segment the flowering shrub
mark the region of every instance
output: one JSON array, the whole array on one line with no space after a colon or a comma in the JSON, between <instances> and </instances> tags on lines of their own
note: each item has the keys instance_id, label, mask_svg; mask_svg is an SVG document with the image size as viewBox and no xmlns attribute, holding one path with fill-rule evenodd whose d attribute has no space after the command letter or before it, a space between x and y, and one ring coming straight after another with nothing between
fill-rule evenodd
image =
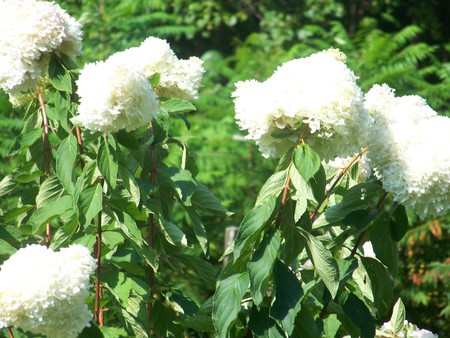
<instances>
[{"instance_id":1,"label":"flowering shrub","mask_svg":"<svg viewBox=\"0 0 450 338\"><path fill-rule=\"evenodd\" d=\"M0 30L0 84L14 102L27 103L23 129L16 139L9 155L24 159L22 164L0 182L0 197L16 196L15 204L0 214L2 240L0 245L2 265L0 273L0 324L12 336L27 331L48 336L132 337L203 335L227 336L320 337L351 336L366 337L412 331L398 302L391 310L395 299L391 281L397 270L396 242L403 237L409 224L405 206L423 217L431 213L443 214L449 210L449 159L442 151L448 137L449 118L439 117L420 97L395 97L392 88L378 84L364 96L341 51L330 49L282 64L265 82L250 80L237 83L233 95L238 125L258 144L263 156L281 158L275 172L262 187L253 209L244 218L232 246L223 254L229 262L220 272L208 261L209 245L201 214L229 215L218 199L196 179L198 168L184 138L175 134L172 121L179 118L189 130L190 125L185 114L197 108L186 99L196 99L204 70L200 58L178 59L166 41L149 36L141 45L79 68L74 59L80 52L81 27L55 4L28 0L0 2L0 13L12 16L11 31ZM193 295L187 287L191 279L202 280L205 290L203 295ZM29 22L20 15L24 5L34 9ZM392 310L391 329L380 324ZM174 218L174 210L183 213L184 220ZM426 163L416 159L417 152L425 155ZM430 138L429 128L442 133ZM360 163L367 156L371 169ZM32 22L34 29L24 30Z\"/></svg>"}]
</instances>

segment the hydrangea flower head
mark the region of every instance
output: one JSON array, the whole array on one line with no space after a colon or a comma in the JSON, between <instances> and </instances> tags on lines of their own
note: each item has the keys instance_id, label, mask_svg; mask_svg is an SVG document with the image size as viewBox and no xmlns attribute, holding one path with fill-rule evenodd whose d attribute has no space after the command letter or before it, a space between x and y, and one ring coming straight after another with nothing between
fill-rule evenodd
<instances>
[{"instance_id":1,"label":"hydrangea flower head","mask_svg":"<svg viewBox=\"0 0 450 338\"><path fill-rule=\"evenodd\" d=\"M46 75L51 53L65 54L73 59L81 54L81 40L82 36L81 25L58 5L54 3L32 0L1 0L0 6L0 87L12 95L18 95L32 89L42 76Z\"/></svg>"},{"instance_id":2,"label":"hydrangea flower head","mask_svg":"<svg viewBox=\"0 0 450 338\"><path fill-rule=\"evenodd\" d=\"M37 334L45 335L50 338L58 338L62 337L75 338L88 325L92 315L85 303L85 299L89 296L90 276L95 270L95 261L86 248L80 245L73 245L58 252L54 252L44 246L36 245L30 245L16 252L1 266L0 275L0 327L12 326Z\"/></svg>"},{"instance_id":3,"label":"hydrangea flower head","mask_svg":"<svg viewBox=\"0 0 450 338\"><path fill-rule=\"evenodd\" d=\"M405 320L402 329L398 332L395 333L395 337L403 338L438 338L438 336L430 331L424 329L420 329L415 325ZM386 337L391 337L394 333L392 326L390 322L385 322L376 333L375 337L379 338Z\"/></svg>"},{"instance_id":4,"label":"hydrangea flower head","mask_svg":"<svg viewBox=\"0 0 450 338\"><path fill-rule=\"evenodd\" d=\"M368 157L374 169L374 173L381 181L385 190L390 193L396 201L415 211L422 219L428 215L437 216L445 214L450 208L450 190L447 185L450 180L450 154L447 149L450 135L450 118L439 116L427 105L425 100L418 96L395 97L394 91L386 85L375 85L366 95L365 106L374 117L374 125L370 132L371 143L368 153Z\"/></svg>"},{"instance_id":5,"label":"hydrangea flower head","mask_svg":"<svg viewBox=\"0 0 450 338\"><path fill-rule=\"evenodd\" d=\"M353 73L345 64L345 55L334 49L330 49L312 55L308 57L289 61L279 67L269 79L261 83L253 80L236 83L236 90L232 95L234 99L237 123L244 130L248 131L247 139L254 139L265 157L280 157L282 151L296 142L297 137L279 138L273 137L273 133L283 129L298 130L300 124L306 125L309 132L305 140L326 160L347 156L359 151L366 141L364 135L371 120L363 106L363 95L356 82L356 77Z\"/></svg>"},{"instance_id":6,"label":"hydrangea flower head","mask_svg":"<svg viewBox=\"0 0 450 338\"><path fill-rule=\"evenodd\" d=\"M161 97L169 98L192 99L197 99L201 79L204 72L203 61L196 57L191 57L186 60L179 60L166 40L161 39L154 37L149 37L138 47L131 48L113 55L109 58L127 64L132 64L145 74L148 79L158 73L160 76L159 84L155 88L156 93Z\"/></svg>"},{"instance_id":7,"label":"hydrangea flower head","mask_svg":"<svg viewBox=\"0 0 450 338\"><path fill-rule=\"evenodd\" d=\"M132 131L150 122L159 107L159 101L149 82L143 73L134 68L112 59L107 61L87 64L81 72L77 84L78 88L77 92L80 98L80 104L78 110L79 115L71 120L92 131L98 131L107 133L121 130Z\"/></svg>"}]
</instances>

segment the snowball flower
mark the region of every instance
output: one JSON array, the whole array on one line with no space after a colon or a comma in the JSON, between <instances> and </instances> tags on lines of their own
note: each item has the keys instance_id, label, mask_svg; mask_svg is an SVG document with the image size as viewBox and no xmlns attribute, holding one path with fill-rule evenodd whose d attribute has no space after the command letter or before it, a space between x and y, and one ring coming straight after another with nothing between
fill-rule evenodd
<instances>
[{"instance_id":1,"label":"snowball flower","mask_svg":"<svg viewBox=\"0 0 450 338\"><path fill-rule=\"evenodd\" d=\"M122 63L132 65L143 72L148 79L158 73L160 77L159 83L155 90L159 96L167 98L194 99L198 99L198 91L201 79L204 72L203 61L196 57L191 57L186 60L179 60L166 40L161 39L154 37L149 37L138 47L131 48L113 55L109 58Z\"/></svg>"},{"instance_id":2,"label":"snowball flower","mask_svg":"<svg viewBox=\"0 0 450 338\"><path fill-rule=\"evenodd\" d=\"M424 329L420 329L415 325L405 320L402 329L398 332L395 333L395 337L404 338L402 337L409 338L438 338L438 336L429 331ZM385 322L376 333L375 337L379 338L384 337L390 337L394 334L392 326L390 322Z\"/></svg>"},{"instance_id":3,"label":"snowball flower","mask_svg":"<svg viewBox=\"0 0 450 338\"><path fill-rule=\"evenodd\" d=\"M366 179L370 177L371 173L371 169L370 164L365 153L364 152L357 162L358 170L358 174L356 178L356 183L360 183L366 181ZM327 164L329 167L334 168L340 170L347 168L354 159L356 155L350 156L344 158L338 157L331 161L328 161Z\"/></svg>"},{"instance_id":4,"label":"snowball flower","mask_svg":"<svg viewBox=\"0 0 450 338\"><path fill-rule=\"evenodd\" d=\"M159 102L157 96L143 73L129 66L114 60L106 60L86 65L80 74L77 84L78 88L77 92L80 98L80 104L78 110L79 115L71 120L76 124L80 124L92 131L98 131L107 133L121 130L132 131L150 122L159 107Z\"/></svg>"},{"instance_id":5,"label":"snowball flower","mask_svg":"<svg viewBox=\"0 0 450 338\"><path fill-rule=\"evenodd\" d=\"M0 85L8 94L19 95L32 89L42 76L46 76L51 53L65 54L72 58L81 54L81 39L82 35L80 23L70 16L56 3L31 0L0 0Z\"/></svg>"},{"instance_id":6,"label":"snowball flower","mask_svg":"<svg viewBox=\"0 0 450 338\"><path fill-rule=\"evenodd\" d=\"M255 140L264 157L280 157L283 152L297 141L297 136L293 135L285 137L273 136L284 129L293 130L305 137L307 142L326 160L347 156L359 151L366 144L365 133L372 120L363 107L363 95L356 82L356 76L345 64L345 55L334 48L311 55L309 57L292 60L279 67L269 79L262 83L254 80L243 81L236 83L236 89L232 95L234 99L237 122L240 128L248 132L247 138ZM304 125L299 128L300 123Z\"/></svg>"},{"instance_id":7,"label":"snowball flower","mask_svg":"<svg viewBox=\"0 0 450 338\"><path fill-rule=\"evenodd\" d=\"M16 252L1 266L0 275L0 328L10 326L19 328L36 334L45 335L50 338L75 338L89 323L92 315L84 301L89 294L89 282L90 276L95 270L95 261L85 247L80 245L73 245L58 252L54 252L44 246L36 245L30 245Z\"/></svg>"},{"instance_id":8,"label":"snowball flower","mask_svg":"<svg viewBox=\"0 0 450 338\"><path fill-rule=\"evenodd\" d=\"M450 140L450 118L439 116L427 105L425 100L418 96L395 97L393 90L386 85L375 85L365 96L365 105L374 118L374 124L370 134L371 144L367 155L374 169L375 176L380 179L385 190L390 193L396 201L413 210L423 219L428 215L437 216L446 214L450 208L450 190L448 185L450 181L450 153L447 148Z\"/></svg>"}]
</instances>

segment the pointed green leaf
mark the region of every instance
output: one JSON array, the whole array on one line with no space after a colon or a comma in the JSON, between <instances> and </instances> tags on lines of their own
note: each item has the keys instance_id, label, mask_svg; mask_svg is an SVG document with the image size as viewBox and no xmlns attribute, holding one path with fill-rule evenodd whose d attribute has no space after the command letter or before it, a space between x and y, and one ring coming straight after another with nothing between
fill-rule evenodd
<instances>
[{"instance_id":1,"label":"pointed green leaf","mask_svg":"<svg viewBox=\"0 0 450 338\"><path fill-rule=\"evenodd\" d=\"M219 199L202 184L198 184L195 191L191 197L191 202L194 207L198 210L214 214L223 215L229 215L231 214L227 209L223 207Z\"/></svg>"},{"instance_id":2,"label":"pointed green leaf","mask_svg":"<svg viewBox=\"0 0 450 338\"><path fill-rule=\"evenodd\" d=\"M284 187L287 178L288 172L287 170L283 170L275 173L265 182L260 191L256 201L255 206L258 206L264 203L268 198L272 197L276 197L280 194Z\"/></svg>"},{"instance_id":3,"label":"pointed green leaf","mask_svg":"<svg viewBox=\"0 0 450 338\"><path fill-rule=\"evenodd\" d=\"M30 218L29 221L32 226L33 234L39 232L42 226L49 222L53 219L63 214L67 211L73 208L73 201L71 196L67 196L67 195L55 200L48 203L44 206L36 210Z\"/></svg>"},{"instance_id":4,"label":"pointed green leaf","mask_svg":"<svg viewBox=\"0 0 450 338\"><path fill-rule=\"evenodd\" d=\"M121 180L126 191L126 196L129 201L134 203L137 207L139 205L141 196L139 186L134 176L130 170L125 166L119 162L118 171L118 175Z\"/></svg>"},{"instance_id":5,"label":"pointed green leaf","mask_svg":"<svg viewBox=\"0 0 450 338\"><path fill-rule=\"evenodd\" d=\"M403 328L406 315L406 313L404 305L400 297L394 306L392 314L390 321L391 326L394 334L400 332Z\"/></svg>"},{"instance_id":6,"label":"pointed green leaf","mask_svg":"<svg viewBox=\"0 0 450 338\"><path fill-rule=\"evenodd\" d=\"M317 325L311 312L308 307L303 306L296 318L295 323L295 327L292 336L295 337L299 337L318 338L322 337Z\"/></svg>"},{"instance_id":7,"label":"pointed green leaf","mask_svg":"<svg viewBox=\"0 0 450 338\"><path fill-rule=\"evenodd\" d=\"M96 218L98 214L103 208L103 190L100 184L97 183L95 186L91 186L81 192L78 202L78 208L79 212L78 214L80 225L85 228L91 221L95 216Z\"/></svg>"},{"instance_id":8,"label":"pointed green leaf","mask_svg":"<svg viewBox=\"0 0 450 338\"><path fill-rule=\"evenodd\" d=\"M294 164L297 169L302 177L307 181L314 176L319 169L321 164L320 156L311 148L305 143L303 143L296 148L294 155Z\"/></svg>"},{"instance_id":9,"label":"pointed green leaf","mask_svg":"<svg viewBox=\"0 0 450 338\"><path fill-rule=\"evenodd\" d=\"M51 201L59 198L63 193L63 188L60 183L56 176L51 176L44 181L39 189L38 195L36 196L36 200L37 208L43 207L46 204Z\"/></svg>"},{"instance_id":10,"label":"pointed green leaf","mask_svg":"<svg viewBox=\"0 0 450 338\"><path fill-rule=\"evenodd\" d=\"M232 324L236 319L241 309L241 302L249 284L249 276L247 272L244 272L232 275L218 282L215 294L213 300L213 306L212 319L219 338L224 338L229 337L229 330Z\"/></svg>"},{"instance_id":11,"label":"pointed green leaf","mask_svg":"<svg viewBox=\"0 0 450 338\"><path fill-rule=\"evenodd\" d=\"M69 194L73 194L74 190L73 175L72 175L77 155L77 142L76 137L72 135L68 135L61 143L59 147L57 152L56 165L56 169L57 175L60 180L62 185Z\"/></svg>"},{"instance_id":12,"label":"pointed green leaf","mask_svg":"<svg viewBox=\"0 0 450 338\"><path fill-rule=\"evenodd\" d=\"M191 102L179 99L173 98L168 100L161 103L161 107L162 107L169 113L184 113L194 111L196 110L196 108Z\"/></svg>"},{"instance_id":13,"label":"pointed green leaf","mask_svg":"<svg viewBox=\"0 0 450 338\"><path fill-rule=\"evenodd\" d=\"M330 251L323 245L321 241L308 233L306 231L300 230L303 236L305 237L312 261L318 274L331 294L332 298L336 296L339 286L339 271L337 263L333 257Z\"/></svg>"},{"instance_id":14,"label":"pointed green leaf","mask_svg":"<svg viewBox=\"0 0 450 338\"><path fill-rule=\"evenodd\" d=\"M406 233L408 228L408 218L407 216L405 207L402 205L398 205L393 214L390 223L390 232L392 239L396 241L400 241Z\"/></svg>"},{"instance_id":15,"label":"pointed green leaf","mask_svg":"<svg viewBox=\"0 0 450 338\"><path fill-rule=\"evenodd\" d=\"M118 161L114 142L110 140L113 138L109 136L108 140L103 140L100 146L98 155L97 159L98 167L102 175L105 179L111 189L114 190L116 187L117 176L118 170Z\"/></svg>"},{"instance_id":16,"label":"pointed green leaf","mask_svg":"<svg viewBox=\"0 0 450 338\"><path fill-rule=\"evenodd\" d=\"M269 312L267 308L263 307L259 310L255 307L253 307L250 316L248 325L256 337L277 338L285 338L285 335L282 330L277 323L273 319L269 317Z\"/></svg>"},{"instance_id":17,"label":"pointed green leaf","mask_svg":"<svg viewBox=\"0 0 450 338\"><path fill-rule=\"evenodd\" d=\"M169 221L162 219L161 222L163 232L165 237L167 241L173 245L183 246L186 247L187 245L187 240L186 236L178 226L177 226L173 223Z\"/></svg>"},{"instance_id":18,"label":"pointed green leaf","mask_svg":"<svg viewBox=\"0 0 450 338\"><path fill-rule=\"evenodd\" d=\"M70 74L65 68L55 57L51 57L49 65L48 73L49 75L50 81L53 87L58 90L67 92L72 93L72 85L71 78Z\"/></svg>"},{"instance_id":19,"label":"pointed green leaf","mask_svg":"<svg viewBox=\"0 0 450 338\"><path fill-rule=\"evenodd\" d=\"M366 306L363 301L353 294L345 294L342 306L345 313L351 320L359 329L361 334L360 335L361 338L373 338L375 335L375 322L369 310Z\"/></svg>"},{"instance_id":20,"label":"pointed green leaf","mask_svg":"<svg viewBox=\"0 0 450 338\"><path fill-rule=\"evenodd\" d=\"M335 338L339 329L341 325L341 323L338 318L336 314L331 314L327 316L327 317L323 319L323 325L324 337L327 338Z\"/></svg>"},{"instance_id":21,"label":"pointed green leaf","mask_svg":"<svg viewBox=\"0 0 450 338\"><path fill-rule=\"evenodd\" d=\"M43 131L42 127L37 129L31 129L24 132L17 137L14 143L9 152L9 155L12 156L16 155L20 150L26 147L28 147L34 144L38 139L42 137Z\"/></svg>"},{"instance_id":22,"label":"pointed green leaf","mask_svg":"<svg viewBox=\"0 0 450 338\"><path fill-rule=\"evenodd\" d=\"M206 230L203 224L202 223L200 218L197 213L193 207L184 207L187 212L191 220L195 235L202 249L204 254L208 257L209 253L209 248Z\"/></svg>"},{"instance_id":23,"label":"pointed green leaf","mask_svg":"<svg viewBox=\"0 0 450 338\"><path fill-rule=\"evenodd\" d=\"M272 272L273 267L281 241L280 230L271 229L266 235L251 259L248 264L248 268L250 279L250 290L255 304L259 307L263 300Z\"/></svg>"},{"instance_id":24,"label":"pointed green leaf","mask_svg":"<svg viewBox=\"0 0 450 338\"><path fill-rule=\"evenodd\" d=\"M300 283L293 271L288 268L283 262L276 260L273 271L274 277L275 296L270 309L270 317L276 320L285 331L291 336L295 326L295 320L301 308L301 300L303 293Z\"/></svg>"},{"instance_id":25,"label":"pointed green leaf","mask_svg":"<svg viewBox=\"0 0 450 338\"><path fill-rule=\"evenodd\" d=\"M265 225L270 219L275 207L276 203L275 197L271 197L262 204L255 207L245 216L240 226L234 246L234 254L235 260L240 256L243 251L247 250L259 235Z\"/></svg>"}]
</instances>

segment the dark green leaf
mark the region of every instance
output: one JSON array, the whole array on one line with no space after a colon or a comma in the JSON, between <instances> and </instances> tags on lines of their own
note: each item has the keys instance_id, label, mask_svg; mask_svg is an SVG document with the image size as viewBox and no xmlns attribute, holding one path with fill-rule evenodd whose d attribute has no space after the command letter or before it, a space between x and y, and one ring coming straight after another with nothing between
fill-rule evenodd
<instances>
[{"instance_id":1,"label":"dark green leaf","mask_svg":"<svg viewBox=\"0 0 450 338\"><path fill-rule=\"evenodd\" d=\"M89 327L85 327L81 333L79 334L78 338L103 338L104 336L102 332L98 326L95 323L91 322Z\"/></svg>"},{"instance_id":2,"label":"dark green leaf","mask_svg":"<svg viewBox=\"0 0 450 338\"><path fill-rule=\"evenodd\" d=\"M408 219L405 208L403 205L398 205L395 210L392 216L390 223L390 232L392 239L396 241L400 241L406 233L408 228Z\"/></svg>"},{"instance_id":3,"label":"dark green leaf","mask_svg":"<svg viewBox=\"0 0 450 338\"><path fill-rule=\"evenodd\" d=\"M288 170L282 170L284 171L277 172L270 177L264 184L260 191L255 205L258 206L264 203L268 198L272 197L276 197L280 194L284 187L288 174Z\"/></svg>"},{"instance_id":4,"label":"dark green leaf","mask_svg":"<svg viewBox=\"0 0 450 338\"><path fill-rule=\"evenodd\" d=\"M362 338L373 338L375 335L375 322L369 310L366 306L363 301L353 294L345 294L342 305L343 309L346 314L351 320L359 329L361 333L360 336Z\"/></svg>"},{"instance_id":5,"label":"dark green leaf","mask_svg":"<svg viewBox=\"0 0 450 338\"><path fill-rule=\"evenodd\" d=\"M301 300L303 293L300 283L293 271L288 268L283 262L276 260L273 270L274 278L275 296L270 309L270 317L276 320L285 331L291 336L295 326L295 319L301 308Z\"/></svg>"},{"instance_id":6,"label":"dark green leaf","mask_svg":"<svg viewBox=\"0 0 450 338\"><path fill-rule=\"evenodd\" d=\"M223 215L228 215L228 216L232 214L227 209L223 207L219 199L202 184L198 184L195 191L191 197L191 202L194 207L198 210L214 214Z\"/></svg>"},{"instance_id":7,"label":"dark green leaf","mask_svg":"<svg viewBox=\"0 0 450 338\"><path fill-rule=\"evenodd\" d=\"M277 338L284 338L285 336L282 330L278 325L273 319L269 317L269 312L267 308L263 307L259 310L254 306L250 315L248 326L252 330L256 337Z\"/></svg>"},{"instance_id":8,"label":"dark green leaf","mask_svg":"<svg viewBox=\"0 0 450 338\"><path fill-rule=\"evenodd\" d=\"M63 196L60 198L55 200L48 203L44 206L36 210L31 217L29 221L33 229L33 233L39 232L40 228L44 225L49 222L54 218L61 215L67 211L73 208L73 201L71 196Z\"/></svg>"},{"instance_id":9,"label":"dark green leaf","mask_svg":"<svg viewBox=\"0 0 450 338\"><path fill-rule=\"evenodd\" d=\"M247 272L234 274L218 282L216 291L213 300L213 306L212 319L219 338L224 338L229 337L228 333L231 325L236 320L241 308L241 302L249 284L249 276Z\"/></svg>"},{"instance_id":10,"label":"dark green leaf","mask_svg":"<svg viewBox=\"0 0 450 338\"><path fill-rule=\"evenodd\" d=\"M59 61L53 56L50 60L48 72L51 84L55 89L71 93L72 91L72 85L71 78L70 74Z\"/></svg>"},{"instance_id":11,"label":"dark green leaf","mask_svg":"<svg viewBox=\"0 0 450 338\"><path fill-rule=\"evenodd\" d=\"M118 143L124 146L129 149L137 150L140 146L138 141L135 137L133 132L128 132L122 129L114 134L114 136Z\"/></svg>"},{"instance_id":12,"label":"dark green leaf","mask_svg":"<svg viewBox=\"0 0 450 338\"><path fill-rule=\"evenodd\" d=\"M209 253L209 248L206 230L203 224L202 223L200 218L197 213L193 207L184 207L187 212L191 220L195 235L202 249L204 254L208 257Z\"/></svg>"},{"instance_id":13,"label":"dark green leaf","mask_svg":"<svg viewBox=\"0 0 450 338\"><path fill-rule=\"evenodd\" d=\"M299 337L318 338L322 337L317 325L311 312L308 307L303 306L296 318L295 322L295 326L292 337Z\"/></svg>"},{"instance_id":14,"label":"dark green leaf","mask_svg":"<svg viewBox=\"0 0 450 338\"><path fill-rule=\"evenodd\" d=\"M103 190L100 184L97 183L95 186L91 186L81 192L78 202L78 216L81 227L86 227L91 221L95 216L96 218L98 214L103 208Z\"/></svg>"},{"instance_id":15,"label":"dark green leaf","mask_svg":"<svg viewBox=\"0 0 450 338\"><path fill-rule=\"evenodd\" d=\"M273 267L281 241L280 230L273 229L268 232L248 263L248 268L250 279L250 290L255 304L259 307L263 300L272 272Z\"/></svg>"},{"instance_id":16,"label":"dark green leaf","mask_svg":"<svg viewBox=\"0 0 450 338\"><path fill-rule=\"evenodd\" d=\"M161 220L162 229L165 237L168 242L174 245L183 246L187 246L187 240L186 236L179 227L174 224L174 223L167 221L163 219L164 220Z\"/></svg>"},{"instance_id":17,"label":"dark green leaf","mask_svg":"<svg viewBox=\"0 0 450 338\"><path fill-rule=\"evenodd\" d=\"M61 143L59 147L57 152L56 165L56 171L62 185L69 194L73 194L74 190L73 175L72 175L76 159L77 153L77 142L76 137L72 135L68 135Z\"/></svg>"},{"instance_id":18,"label":"dark green leaf","mask_svg":"<svg viewBox=\"0 0 450 338\"><path fill-rule=\"evenodd\" d=\"M254 242L261 232L266 223L269 221L274 210L276 203L276 199L273 197L271 197L262 204L257 206L251 210L244 218L240 226L234 246L234 254L235 260L240 256L242 252L248 249Z\"/></svg>"},{"instance_id":19,"label":"dark green leaf","mask_svg":"<svg viewBox=\"0 0 450 338\"><path fill-rule=\"evenodd\" d=\"M325 196L326 180L326 174L324 169L322 165L321 164L319 169L309 181L313 194L315 198L318 202L322 201Z\"/></svg>"},{"instance_id":20,"label":"dark green leaf","mask_svg":"<svg viewBox=\"0 0 450 338\"><path fill-rule=\"evenodd\" d=\"M294 164L297 169L302 177L308 182L318 171L321 165L321 161L319 155L311 148L305 143L303 143L296 148L294 155Z\"/></svg>"},{"instance_id":21,"label":"dark green leaf","mask_svg":"<svg viewBox=\"0 0 450 338\"><path fill-rule=\"evenodd\" d=\"M54 250L58 249L60 247L75 233L78 228L78 221L76 218L72 218L70 221L57 229L52 239L50 247Z\"/></svg>"},{"instance_id":22,"label":"dark green leaf","mask_svg":"<svg viewBox=\"0 0 450 338\"><path fill-rule=\"evenodd\" d=\"M214 327L213 323L212 318L211 316L201 315L196 315L192 317L187 317L183 319L180 323L182 325L188 328L191 328L198 331L205 331L210 332L214 331Z\"/></svg>"},{"instance_id":23,"label":"dark green leaf","mask_svg":"<svg viewBox=\"0 0 450 338\"><path fill-rule=\"evenodd\" d=\"M14 143L9 152L9 156L13 156L17 154L20 150L26 147L28 147L34 144L38 139L42 137L43 131L42 127L37 129L31 129L24 132L17 137Z\"/></svg>"}]
</instances>

